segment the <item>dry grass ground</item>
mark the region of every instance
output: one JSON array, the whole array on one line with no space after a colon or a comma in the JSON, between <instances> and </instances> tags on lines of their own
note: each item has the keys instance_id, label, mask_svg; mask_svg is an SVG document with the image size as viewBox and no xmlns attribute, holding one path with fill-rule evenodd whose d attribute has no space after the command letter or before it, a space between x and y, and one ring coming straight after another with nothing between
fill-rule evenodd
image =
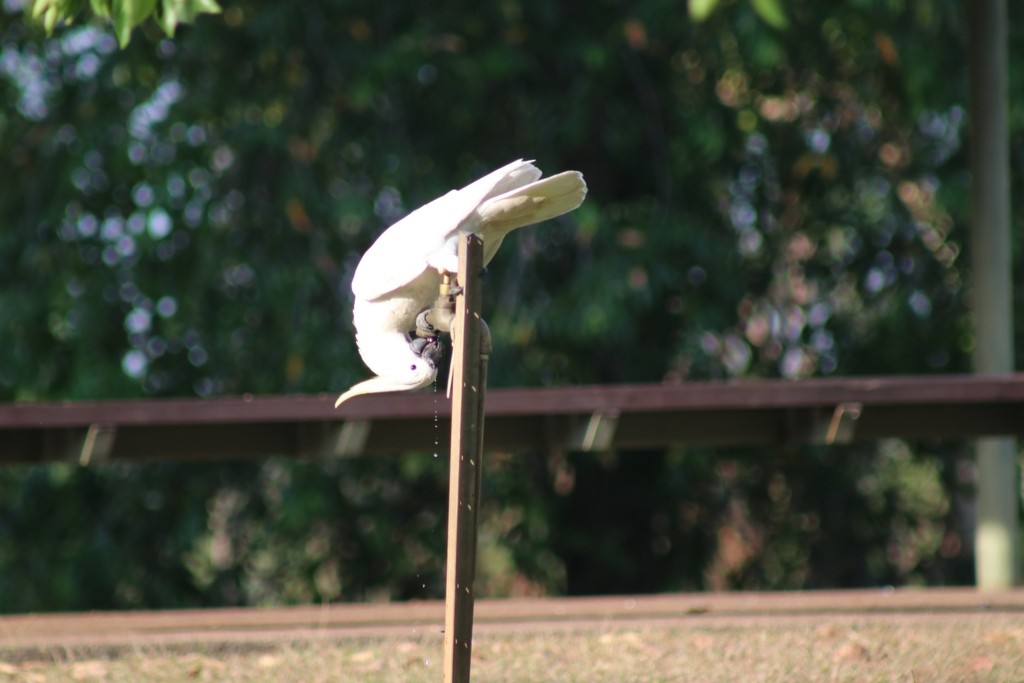
<instances>
[{"instance_id":1,"label":"dry grass ground","mask_svg":"<svg viewBox=\"0 0 1024 683\"><path fill-rule=\"evenodd\" d=\"M947 605L934 609L911 606L883 609L869 605L828 608L823 604L787 609L771 604L754 609L720 609L712 603L691 603L684 610L670 614L648 605L627 618L589 613L580 603L553 609L560 618L538 618L525 611L505 610L505 618L481 618L474 641L473 674L474 681L537 682L706 681L710 682L889 681L1024 681L1024 616L1018 594L1007 604ZM340 681L413 683L441 681L442 637L435 623L391 623L375 634L362 627L355 630L280 630L258 634L237 630L227 637L220 630L180 632L176 638L155 638L141 632L115 642L61 637L66 645L16 643L10 623L0 618L0 682L102 681L112 683L191 681L243 681L257 683Z\"/></svg>"}]
</instances>

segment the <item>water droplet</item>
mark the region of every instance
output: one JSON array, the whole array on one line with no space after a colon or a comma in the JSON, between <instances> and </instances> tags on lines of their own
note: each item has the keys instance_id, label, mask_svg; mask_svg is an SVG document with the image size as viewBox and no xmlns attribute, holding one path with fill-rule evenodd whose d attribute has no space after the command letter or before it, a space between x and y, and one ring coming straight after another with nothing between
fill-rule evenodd
<instances>
[{"instance_id":1,"label":"water droplet","mask_svg":"<svg viewBox=\"0 0 1024 683\"><path fill-rule=\"evenodd\" d=\"M435 459L439 457L439 419L438 396L438 386L436 376L435 378L433 387L434 419L434 451L433 456Z\"/></svg>"}]
</instances>

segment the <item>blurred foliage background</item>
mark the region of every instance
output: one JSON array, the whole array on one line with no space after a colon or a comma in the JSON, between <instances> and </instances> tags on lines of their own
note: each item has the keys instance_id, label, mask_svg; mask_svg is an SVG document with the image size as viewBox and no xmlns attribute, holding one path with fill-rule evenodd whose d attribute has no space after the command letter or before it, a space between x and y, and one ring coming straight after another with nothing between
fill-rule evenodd
<instances>
[{"instance_id":1,"label":"blurred foliage background","mask_svg":"<svg viewBox=\"0 0 1024 683\"><path fill-rule=\"evenodd\" d=\"M516 157L534 158L549 174L572 167L585 173L591 192L582 209L509 239L489 270L485 308L496 343L490 371L492 387L967 371L972 340L967 313L967 68L963 7L952 0L853 0L837 3L725 0L698 23L678 1L446 3L429 9L412 2L225 3L169 39L155 22L142 23L122 52L112 26L95 20L55 30L50 37L24 19L21 1L3 0L0 20L0 401L340 391L367 375L353 345L348 284L360 255L382 229L415 207ZM481 593L488 596L971 583L973 462L966 444L888 442L839 448L703 449L607 454L491 453L485 475L480 565ZM197 606L439 597L443 594L446 464L426 443L422 453L344 461L24 467L0 470L0 611ZM1020 6L1010 3L1013 172L1024 162L1024 47ZM1022 273L1021 196L1015 192L1014 260ZM1017 278L1017 358L1024 358L1021 282Z\"/></svg>"}]
</instances>

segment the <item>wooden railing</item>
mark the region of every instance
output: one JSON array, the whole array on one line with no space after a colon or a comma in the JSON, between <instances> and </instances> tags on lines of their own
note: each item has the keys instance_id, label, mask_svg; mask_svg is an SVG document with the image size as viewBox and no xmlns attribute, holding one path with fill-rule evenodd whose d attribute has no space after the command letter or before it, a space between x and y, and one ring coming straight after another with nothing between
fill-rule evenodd
<instances>
[{"instance_id":1,"label":"wooden railing","mask_svg":"<svg viewBox=\"0 0 1024 683\"><path fill-rule=\"evenodd\" d=\"M811 379L800 381L770 380L489 390L487 401L485 449L512 452L554 449L592 451L696 444L749 446L788 443L844 443L890 437L923 438L971 438L983 436L1024 436L1024 374ZM155 459L200 460L278 457L326 457L436 450L448 452L450 404L443 394L426 393L362 396L334 410L334 394L287 396L0 404L0 464L70 461L86 464L106 461Z\"/></svg>"}]
</instances>

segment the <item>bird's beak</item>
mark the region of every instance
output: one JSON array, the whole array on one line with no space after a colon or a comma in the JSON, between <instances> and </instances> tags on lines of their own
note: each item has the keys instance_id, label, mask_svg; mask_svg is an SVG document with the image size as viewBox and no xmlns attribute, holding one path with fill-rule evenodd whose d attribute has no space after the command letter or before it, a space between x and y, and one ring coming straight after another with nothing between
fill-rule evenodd
<instances>
[{"instance_id":1,"label":"bird's beak","mask_svg":"<svg viewBox=\"0 0 1024 683\"><path fill-rule=\"evenodd\" d=\"M356 396L368 394L389 392L396 391L404 391L410 389L409 385L400 384L393 381L380 377L375 377L368 380L358 383L339 396L335 404L335 408L339 407L342 403Z\"/></svg>"}]
</instances>

